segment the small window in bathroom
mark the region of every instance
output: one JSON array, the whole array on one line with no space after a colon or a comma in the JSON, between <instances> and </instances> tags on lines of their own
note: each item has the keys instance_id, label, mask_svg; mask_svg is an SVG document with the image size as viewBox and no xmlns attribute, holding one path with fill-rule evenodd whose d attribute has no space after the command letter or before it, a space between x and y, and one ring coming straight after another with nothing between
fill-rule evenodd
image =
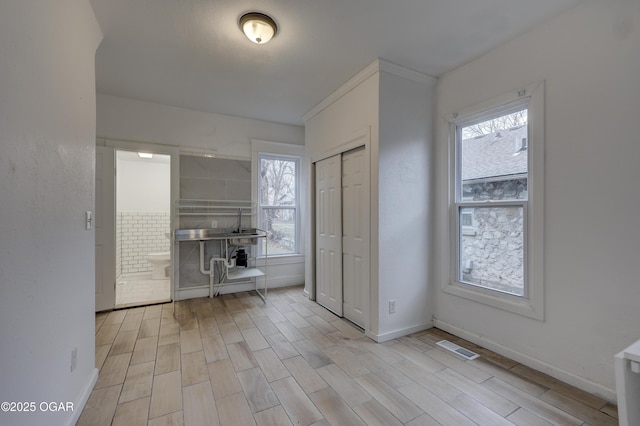
<instances>
[{"instance_id":1,"label":"small window in bathroom","mask_svg":"<svg viewBox=\"0 0 640 426\"><path fill-rule=\"evenodd\" d=\"M276 255L289 255L298 253L299 212L299 159L294 157L266 154L261 153L258 158L259 162L258 209L259 227L267 232L267 238L260 248L262 256L266 252L269 256Z\"/></svg>"}]
</instances>

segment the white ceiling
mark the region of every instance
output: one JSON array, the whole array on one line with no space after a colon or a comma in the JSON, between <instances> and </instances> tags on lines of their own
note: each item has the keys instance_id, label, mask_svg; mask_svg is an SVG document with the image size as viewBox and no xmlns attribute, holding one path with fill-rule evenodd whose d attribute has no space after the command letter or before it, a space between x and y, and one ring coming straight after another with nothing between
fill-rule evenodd
<instances>
[{"instance_id":1,"label":"white ceiling","mask_svg":"<svg viewBox=\"0 0 640 426\"><path fill-rule=\"evenodd\" d=\"M303 115L356 73L378 57L435 77L467 62L581 1L569 0L261 0L90 0L105 36L96 57L97 91L102 93L199 110L301 125ZM267 45L256 45L247 40L238 27L238 18L247 11L260 11L273 17L279 25L279 33Z\"/></svg>"}]
</instances>

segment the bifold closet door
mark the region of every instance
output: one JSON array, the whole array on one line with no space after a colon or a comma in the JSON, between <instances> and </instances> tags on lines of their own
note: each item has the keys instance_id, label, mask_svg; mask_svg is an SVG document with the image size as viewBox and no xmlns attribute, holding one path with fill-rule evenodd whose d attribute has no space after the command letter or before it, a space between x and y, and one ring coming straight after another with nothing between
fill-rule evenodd
<instances>
[{"instance_id":1,"label":"bifold closet door","mask_svg":"<svg viewBox=\"0 0 640 426\"><path fill-rule=\"evenodd\" d=\"M342 198L341 175L341 154L316 162L315 173L316 259L316 301L339 316L343 316L342 237Z\"/></svg>"}]
</instances>

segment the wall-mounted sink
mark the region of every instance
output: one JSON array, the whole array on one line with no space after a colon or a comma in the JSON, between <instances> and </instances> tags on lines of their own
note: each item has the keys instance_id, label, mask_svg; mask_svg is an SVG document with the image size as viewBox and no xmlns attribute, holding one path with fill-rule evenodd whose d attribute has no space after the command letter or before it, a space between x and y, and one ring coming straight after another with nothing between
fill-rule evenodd
<instances>
[{"instance_id":1,"label":"wall-mounted sink","mask_svg":"<svg viewBox=\"0 0 640 426\"><path fill-rule=\"evenodd\" d=\"M225 238L225 236L228 232L226 230L218 229L209 229L203 228L201 229L176 229L174 233L176 241L192 241L205 240L218 239Z\"/></svg>"},{"instance_id":2,"label":"wall-mounted sink","mask_svg":"<svg viewBox=\"0 0 640 426\"><path fill-rule=\"evenodd\" d=\"M249 245L253 245L257 244L259 236L264 238L265 234L260 232L256 229L250 228L252 229L242 229L237 232L233 232L230 234L228 234L228 243L231 245L240 246Z\"/></svg>"}]
</instances>

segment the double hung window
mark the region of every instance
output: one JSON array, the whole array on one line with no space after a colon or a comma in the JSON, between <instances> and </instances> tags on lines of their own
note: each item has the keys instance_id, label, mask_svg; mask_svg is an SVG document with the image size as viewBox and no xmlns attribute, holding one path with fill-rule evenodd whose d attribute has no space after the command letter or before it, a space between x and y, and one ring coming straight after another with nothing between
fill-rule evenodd
<instances>
[{"instance_id":1,"label":"double hung window","mask_svg":"<svg viewBox=\"0 0 640 426\"><path fill-rule=\"evenodd\" d=\"M456 177L456 202L458 237L458 267L457 280L464 283L517 296L525 296L525 247L527 238L526 215L528 199L528 151L525 147L528 133L526 105L518 105L512 110L502 111L496 116L482 116L471 121L458 124L456 130L457 166L459 170Z\"/></svg>"},{"instance_id":2,"label":"double hung window","mask_svg":"<svg viewBox=\"0 0 640 426\"><path fill-rule=\"evenodd\" d=\"M446 291L536 318L542 319L542 212L543 136L541 89L538 94L529 94L524 90L511 98L502 99L456 116L450 121L453 146L451 230L452 240L452 262L451 281Z\"/></svg>"},{"instance_id":3,"label":"double hung window","mask_svg":"<svg viewBox=\"0 0 640 426\"><path fill-rule=\"evenodd\" d=\"M267 232L267 237L261 246L261 254L268 252L269 255L288 255L298 253L299 215L299 173L300 161L298 157L293 157L260 153L258 157L259 168L258 201L259 227Z\"/></svg>"}]
</instances>

